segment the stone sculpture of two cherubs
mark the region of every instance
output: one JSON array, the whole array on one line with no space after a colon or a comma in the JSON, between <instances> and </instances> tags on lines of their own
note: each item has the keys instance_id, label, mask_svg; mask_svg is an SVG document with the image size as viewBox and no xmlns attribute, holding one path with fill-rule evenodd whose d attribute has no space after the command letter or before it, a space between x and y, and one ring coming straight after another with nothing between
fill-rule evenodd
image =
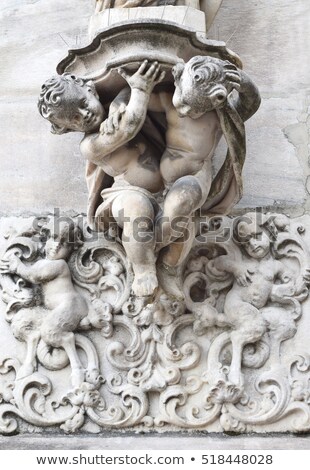
<instances>
[{"instance_id":1,"label":"stone sculpture of two cherubs","mask_svg":"<svg viewBox=\"0 0 310 470\"><path fill-rule=\"evenodd\" d=\"M255 112L259 104L259 93L247 75L229 62L209 57L195 57L186 64L177 64L173 70L176 88L174 92L153 89L165 77L157 62L149 64L146 59L132 75L120 68L119 72L129 85L120 92L109 106L108 116L100 100L93 83L70 74L54 77L43 85L39 101L39 110L52 124L52 130L57 133L76 131L85 133L80 149L87 162L87 177L90 195L88 212L90 227L100 231L108 230L112 218L122 230L122 242L134 273L133 292L134 296L147 298L156 292L158 285L156 265L158 257L162 266L172 268L183 262L189 252L196 232L195 213L198 209L219 212L228 211L241 195L241 171L245 153L243 122ZM18 375L19 379L31 375L35 369L39 342L46 345L47 356L39 360L53 370L66 366L66 362L55 363L52 350L64 349L72 370L72 384L77 387L85 380L97 383L99 373L97 361L90 358L86 373L81 363L76 348L75 330L89 328L101 328L109 315L108 306L100 303L89 305L74 287L67 262L74 248L75 240L69 241L70 228L63 226L57 234L50 230L50 240L46 244L46 258L31 265L24 264L18 256L11 254L0 265L2 274L15 274L29 282L42 285L43 305L49 313L23 309L14 316L12 327L15 337L27 343L27 354ZM216 178L212 180L212 155L223 132L228 145L227 157ZM162 112L167 124L164 139L148 117L148 111ZM166 192L162 206L158 203L158 195ZM238 90L237 97L233 100L231 93L233 89ZM106 175L115 180L107 185ZM175 233L176 222L182 222ZM50 355L51 364L45 364ZM141 221L144 225L141 238Z\"/></svg>"},{"instance_id":2,"label":"stone sculpture of two cherubs","mask_svg":"<svg viewBox=\"0 0 310 470\"><path fill-rule=\"evenodd\" d=\"M101 103L93 83L69 74L53 77L43 85L39 101L40 114L52 123L52 131L59 134L71 131L85 132L85 136L80 145L81 152L87 161L87 171L90 196L88 213L90 226L96 230L104 231L108 229L112 218L122 230L122 242L134 274L132 289L135 296L144 297L153 295L158 286L156 267L157 260L169 269L178 265L186 258L196 233L196 224L193 216L197 210L203 208L207 211L223 212L229 210L242 193L241 171L245 152L243 122L255 112L259 105L259 94L256 87L246 74L229 62L214 58L196 56L186 64L179 63L172 70L175 81L175 92L163 91L164 87L153 88L165 78L157 62L149 63L146 59L135 73L129 74L123 67L117 71L130 86L124 88L111 103L107 112ZM144 129L149 111L164 113L167 125L164 140L164 151L156 126L151 139ZM223 133L229 146L226 160L216 179L212 181L212 155ZM104 182L107 174L115 180L109 188ZM158 202L157 195L165 193L162 208ZM238 92L234 98L231 93L234 89ZM175 232L175 220L180 224Z\"/></svg>"}]
</instances>

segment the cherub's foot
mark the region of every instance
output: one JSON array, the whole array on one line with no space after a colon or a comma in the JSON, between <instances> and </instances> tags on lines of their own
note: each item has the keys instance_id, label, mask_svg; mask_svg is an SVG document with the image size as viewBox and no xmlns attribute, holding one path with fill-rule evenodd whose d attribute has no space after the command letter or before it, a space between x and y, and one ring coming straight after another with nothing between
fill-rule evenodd
<instances>
[{"instance_id":1,"label":"cherub's foot","mask_svg":"<svg viewBox=\"0 0 310 470\"><path fill-rule=\"evenodd\" d=\"M31 364L23 364L18 370L16 376L16 380L19 380L29 376L33 374L35 370L35 367Z\"/></svg>"},{"instance_id":2,"label":"cherub's foot","mask_svg":"<svg viewBox=\"0 0 310 470\"><path fill-rule=\"evenodd\" d=\"M242 374L241 371L235 371L232 367L228 375L228 381L241 389L243 388L244 383L244 379Z\"/></svg>"},{"instance_id":3,"label":"cherub's foot","mask_svg":"<svg viewBox=\"0 0 310 470\"><path fill-rule=\"evenodd\" d=\"M147 271L144 273L135 275L134 281L132 285L132 289L134 294L139 297L143 297L152 295L157 288L158 286L158 282L157 278L156 273L152 272L147 272Z\"/></svg>"}]
</instances>

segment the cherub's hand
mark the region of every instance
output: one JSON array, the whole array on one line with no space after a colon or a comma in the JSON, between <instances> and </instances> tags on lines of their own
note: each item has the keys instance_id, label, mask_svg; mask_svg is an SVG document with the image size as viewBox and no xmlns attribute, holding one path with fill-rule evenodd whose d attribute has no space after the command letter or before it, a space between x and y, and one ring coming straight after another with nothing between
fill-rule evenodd
<instances>
[{"instance_id":1,"label":"cherub's hand","mask_svg":"<svg viewBox=\"0 0 310 470\"><path fill-rule=\"evenodd\" d=\"M252 276L254 273L254 272L246 268L237 268L234 273L234 277L235 277L237 283L241 286L245 287L252 283Z\"/></svg>"},{"instance_id":2,"label":"cherub's hand","mask_svg":"<svg viewBox=\"0 0 310 470\"><path fill-rule=\"evenodd\" d=\"M145 93L150 94L156 84L163 80L165 73L160 71L160 67L158 62L153 62L148 68L148 61L144 60L140 67L134 74L130 76L123 68L118 69L118 73L124 78L132 89L138 89L145 92Z\"/></svg>"},{"instance_id":3,"label":"cherub's hand","mask_svg":"<svg viewBox=\"0 0 310 470\"><path fill-rule=\"evenodd\" d=\"M13 273L13 274L17 272L18 267L21 263L21 262L20 258L15 255L11 255L9 259L0 261L0 273L3 274L8 274Z\"/></svg>"},{"instance_id":4,"label":"cherub's hand","mask_svg":"<svg viewBox=\"0 0 310 470\"><path fill-rule=\"evenodd\" d=\"M101 135L106 134L112 134L117 130L119 129L119 124L124 113L126 109L126 105L122 102L121 104L117 110L112 114L108 116L108 118L104 120L100 126L100 131L99 131Z\"/></svg>"}]
</instances>

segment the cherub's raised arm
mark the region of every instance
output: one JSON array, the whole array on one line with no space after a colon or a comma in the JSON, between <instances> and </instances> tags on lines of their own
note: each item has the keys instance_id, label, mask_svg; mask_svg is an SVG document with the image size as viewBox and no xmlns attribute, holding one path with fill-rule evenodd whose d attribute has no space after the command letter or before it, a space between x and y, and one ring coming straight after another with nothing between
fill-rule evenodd
<instances>
[{"instance_id":1,"label":"cherub's raised arm","mask_svg":"<svg viewBox=\"0 0 310 470\"><path fill-rule=\"evenodd\" d=\"M113 120L113 115L109 115L107 119L102 124L98 133L91 134L85 137L81 143L81 152L87 159L99 165L102 158L106 156L134 138L140 130L145 120L147 111L147 107L150 95L155 85L163 79L164 73L160 72L160 68L157 62L152 63L149 67L147 60L142 63L137 72L131 76L123 69L118 70L119 74L127 81L131 89L130 99L126 107L124 102L118 116Z\"/></svg>"},{"instance_id":2,"label":"cherub's raised arm","mask_svg":"<svg viewBox=\"0 0 310 470\"><path fill-rule=\"evenodd\" d=\"M217 270L226 272L230 273L234 273L236 267L236 263L230 256L226 255L222 255L214 259L214 265Z\"/></svg>"},{"instance_id":3,"label":"cherub's raised arm","mask_svg":"<svg viewBox=\"0 0 310 470\"><path fill-rule=\"evenodd\" d=\"M259 108L261 100L259 91L256 85L247 74L243 71L239 69L240 77L240 87L238 90L238 94L234 101L234 106L238 112L242 119L244 121L248 120L257 110Z\"/></svg>"},{"instance_id":4,"label":"cherub's raised arm","mask_svg":"<svg viewBox=\"0 0 310 470\"><path fill-rule=\"evenodd\" d=\"M15 255L6 260L1 260L0 265L0 272L3 274L9 273L16 274L25 280L34 284L38 283L47 282L55 278L59 273L59 267L60 267L58 262L53 263L53 266L45 260L40 260L32 265L25 265L18 256Z\"/></svg>"},{"instance_id":5,"label":"cherub's raised arm","mask_svg":"<svg viewBox=\"0 0 310 470\"><path fill-rule=\"evenodd\" d=\"M239 285L245 287L252 283L252 278L253 272L246 266L240 263L240 260L235 260L228 255L222 255L214 260L214 265L217 270L227 272L233 274L236 281Z\"/></svg>"}]
</instances>

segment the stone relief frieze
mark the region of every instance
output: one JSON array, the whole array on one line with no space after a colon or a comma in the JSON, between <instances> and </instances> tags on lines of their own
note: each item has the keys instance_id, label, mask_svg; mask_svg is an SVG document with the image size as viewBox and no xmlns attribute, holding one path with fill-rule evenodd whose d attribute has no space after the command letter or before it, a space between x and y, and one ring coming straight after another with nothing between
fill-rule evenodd
<instances>
[{"instance_id":1,"label":"stone relief frieze","mask_svg":"<svg viewBox=\"0 0 310 470\"><path fill-rule=\"evenodd\" d=\"M5 319L16 342L23 343L23 355L2 358L0 397L1 433L14 433L22 420L38 428L59 426L66 432L74 432L90 421L100 428L170 429L176 427L188 429L223 430L233 432L260 431L260 426L273 430L275 424L288 417L295 417L291 423L291 431L304 431L310 428L309 386L310 366L308 354L283 355L283 346L294 339L305 311L303 306L308 297L310 280L310 260L305 228L299 223L279 214L248 213L237 218L215 217L201 222L201 229L180 269L183 298L172 296L162 283L153 297L137 297L132 290L134 278L132 268L120 241L97 232L95 239L87 227L78 227L77 223L51 220L10 238L1 262L2 301L6 305ZM57 371L62 371L65 377L60 395L57 383Z\"/></svg>"},{"instance_id":2,"label":"stone relief frieze","mask_svg":"<svg viewBox=\"0 0 310 470\"><path fill-rule=\"evenodd\" d=\"M128 73L123 67L117 70L129 86L123 88L109 106L108 114L101 102L94 83L67 73L52 78L43 85L39 101L40 114L52 123L52 132L60 134L72 131L85 132L80 148L87 163L87 178L89 190L88 221L92 229L104 232L110 229L112 219L122 231L122 244L134 271L133 292L138 297L152 295L158 286L156 262L161 256L161 263L169 268L176 267L186 258L196 231L195 214L197 210L219 213L228 212L242 196L242 182L241 173L245 158L245 135L244 122L256 112L260 103L260 96L256 86L248 76L231 62L213 57L195 56L187 64L177 63L172 69L175 88L174 93L163 91L154 92L154 87L164 80L165 75L157 61L150 64L145 59L135 73ZM224 133L228 149L226 158L216 177L212 181L212 156L220 138ZM164 136L160 136L159 123L154 125L148 112L162 113L166 127ZM181 222L189 233L187 241L173 234L176 221ZM137 222L143 219L148 235L137 240ZM110 177L105 184L105 176Z\"/></svg>"}]
</instances>

